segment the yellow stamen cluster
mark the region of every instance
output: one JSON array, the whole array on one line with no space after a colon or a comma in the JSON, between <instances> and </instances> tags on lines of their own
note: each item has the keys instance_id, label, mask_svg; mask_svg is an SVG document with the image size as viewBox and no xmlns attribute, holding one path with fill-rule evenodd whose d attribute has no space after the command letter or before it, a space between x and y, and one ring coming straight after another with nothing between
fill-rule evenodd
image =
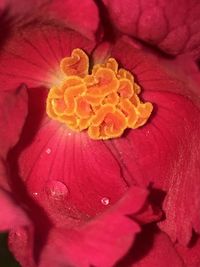
<instances>
[{"instance_id":1,"label":"yellow stamen cluster","mask_svg":"<svg viewBox=\"0 0 200 267\"><path fill-rule=\"evenodd\" d=\"M55 86L50 89L47 99L46 111L50 118L54 119L66 124L71 129L77 131L87 130L89 136L93 139L106 139L115 138L121 136L126 128L130 128L135 129L145 124L151 114L153 107L151 103L147 102L145 103L141 102L138 96L140 89L139 85L135 83L133 75L128 71L122 68L118 69L118 62L113 58L109 58L105 64L98 64L94 65L89 75L89 61L88 57L82 49L74 49L70 57L62 59L60 66L65 76L60 86Z\"/></svg>"}]
</instances>

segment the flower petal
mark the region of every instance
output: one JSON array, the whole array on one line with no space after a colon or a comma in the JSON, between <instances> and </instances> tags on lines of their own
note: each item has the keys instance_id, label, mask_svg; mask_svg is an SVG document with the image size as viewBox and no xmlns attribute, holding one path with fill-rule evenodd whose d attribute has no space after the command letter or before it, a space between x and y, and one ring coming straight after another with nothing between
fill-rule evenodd
<instances>
[{"instance_id":1,"label":"flower petal","mask_svg":"<svg viewBox=\"0 0 200 267\"><path fill-rule=\"evenodd\" d=\"M141 208L144 203L146 196L146 191L133 186L126 194L113 208L109 209L103 214L76 231L55 230L50 237L49 242L42 256L42 262L39 267L48 266L56 267L67 263L71 266L87 267L91 266L113 266L117 259L123 256L135 238L136 233L140 230L139 226L134 221L127 217L127 215L133 214Z\"/></svg>"},{"instance_id":2,"label":"flower petal","mask_svg":"<svg viewBox=\"0 0 200 267\"><path fill-rule=\"evenodd\" d=\"M191 244L188 246L187 247L179 244L176 244L176 249L180 256L183 260L185 264L185 266L190 267L199 267L200 265L200 253L199 255L200 247L200 241L199 237L195 237L194 240L192 240Z\"/></svg>"},{"instance_id":3,"label":"flower petal","mask_svg":"<svg viewBox=\"0 0 200 267\"><path fill-rule=\"evenodd\" d=\"M151 1L127 0L123 1L117 0L108 0L104 2L107 6L112 20L120 31L122 32L138 38L148 43L155 45L160 49L169 54L174 55L188 52L192 54L194 58L200 58L200 36L199 32L200 20L199 21L200 4L198 1L192 0L187 1L183 0L171 1L164 0L160 1Z\"/></svg>"},{"instance_id":4,"label":"flower petal","mask_svg":"<svg viewBox=\"0 0 200 267\"><path fill-rule=\"evenodd\" d=\"M67 26L79 32L85 36L91 39L95 39L96 38L96 34L99 28L99 18L98 9L95 3L95 1L91 0L86 0L78 2L72 0L68 0L63 2L62 0L51 0L50 3L43 7L49 12L51 16L55 17L59 20L61 20L65 22Z\"/></svg>"},{"instance_id":5,"label":"flower petal","mask_svg":"<svg viewBox=\"0 0 200 267\"><path fill-rule=\"evenodd\" d=\"M8 92L2 89L1 87L0 94L1 94L0 101L0 157L5 159L6 156L9 149L13 147L17 142L19 138L21 130L23 126L27 113L27 94L26 89L24 85L22 85L22 86L13 90Z\"/></svg>"},{"instance_id":6,"label":"flower petal","mask_svg":"<svg viewBox=\"0 0 200 267\"><path fill-rule=\"evenodd\" d=\"M78 220L96 215L101 212L114 203L124 194L128 187L127 181L121 175L121 171L117 159L114 157L105 143L101 141L93 141L84 133L74 133L70 131L63 125L58 122L47 119L42 122L42 126L36 133L31 133L30 126L33 120L30 118L37 118L38 110L32 105L32 114L30 114L24 129L23 138L16 149L15 154L13 154L14 158L20 158L20 169L21 175L25 181L30 194L45 206L55 220L59 224L67 223L70 216L74 217ZM27 140L34 134L34 141L27 146ZM37 128L38 120L35 125ZM35 103L37 106L37 99Z\"/></svg>"},{"instance_id":7,"label":"flower petal","mask_svg":"<svg viewBox=\"0 0 200 267\"><path fill-rule=\"evenodd\" d=\"M181 259L175 249L173 244L169 238L166 234L157 230L154 226L150 224L145 226L141 232L137 236L133 245L131 249L128 253L123 259L119 261L116 267L130 266L133 267L161 267L159 266L166 267L172 266L181 267L185 267Z\"/></svg>"},{"instance_id":8,"label":"flower petal","mask_svg":"<svg viewBox=\"0 0 200 267\"><path fill-rule=\"evenodd\" d=\"M4 231L12 229L17 227L26 225L30 223L30 222L26 214L25 213L14 200L11 195L0 187L0 201L1 205L0 218L1 218L0 223L0 231Z\"/></svg>"},{"instance_id":9,"label":"flower petal","mask_svg":"<svg viewBox=\"0 0 200 267\"><path fill-rule=\"evenodd\" d=\"M29 87L46 86L48 89L58 78L60 60L64 57L70 55L73 49L79 47L83 49L88 53L91 51L95 44L82 36L62 26L57 26L48 22L41 23L33 22L26 26L19 28L12 33L5 42L3 49L0 56L0 84L1 88L8 89L15 88L24 83Z\"/></svg>"},{"instance_id":10,"label":"flower petal","mask_svg":"<svg viewBox=\"0 0 200 267\"><path fill-rule=\"evenodd\" d=\"M24 197L23 190L19 191L17 197L15 194L17 189L20 185L20 183L14 185L14 189L11 194L12 183L16 183L15 177L10 178L10 172L11 172L8 168L7 154L10 149L16 144L20 137L21 132L27 113L27 109L28 103L26 86L22 85L21 87L7 91L5 90L1 90L0 105L1 109L0 118L0 152L1 150L0 159L0 199L1 207L0 218L1 216L0 225L0 231L3 231L13 229L17 227L26 225L30 223L30 221L25 211L22 207L22 202L25 209L27 199L25 198L20 202L21 193ZM15 172L15 176L17 175Z\"/></svg>"},{"instance_id":11,"label":"flower petal","mask_svg":"<svg viewBox=\"0 0 200 267\"><path fill-rule=\"evenodd\" d=\"M168 192L164 205L164 210L166 213L166 220L160 224L163 230L167 232L174 241L177 239L182 243L186 244L191 239L192 227L195 231L200 232L200 220L199 216L200 202L199 194L200 186L200 179L199 159L200 143L199 139L200 131L200 115L199 108L191 101L198 98L191 89L180 80L168 75L163 67L155 60L126 42L119 41L113 51L112 55L131 71L135 75L140 85L144 90L143 97L154 104L154 115L151 120L146 126L135 131L131 131L127 133L126 137L114 140L111 149L119 157L119 161L123 171L122 173L123 177L131 179L140 184L146 184L152 181L154 188ZM189 195L187 192L193 192Z\"/></svg>"},{"instance_id":12,"label":"flower petal","mask_svg":"<svg viewBox=\"0 0 200 267\"><path fill-rule=\"evenodd\" d=\"M25 86L22 86L18 88L8 92L1 89L0 106L0 170L0 201L1 205L0 218L0 231L4 231L18 226L27 224L29 222L27 217L18 204L7 190L9 190L8 180L8 176L5 165L5 159L6 161L8 151L16 144L20 136L21 130L23 126L27 113L27 94Z\"/></svg>"}]
</instances>

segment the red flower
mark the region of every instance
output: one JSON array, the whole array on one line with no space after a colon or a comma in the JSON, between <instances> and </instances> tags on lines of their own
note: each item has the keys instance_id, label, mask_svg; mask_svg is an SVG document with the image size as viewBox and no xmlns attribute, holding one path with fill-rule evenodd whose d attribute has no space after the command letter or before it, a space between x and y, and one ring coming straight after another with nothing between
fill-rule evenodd
<instances>
[{"instance_id":1,"label":"red flower","mask_svg":"<svg viewBox=\"0 0 200 267\"><path fill-rule=\"evenodd\" d=\"M1 230L10 229L9 245L16 258L22 266L30 267L35 266L115 266L182 266L182 262L171 241L178 241L177 250L187 263L188 250L184 247L192 240L192 231L200 233L200 219L198 213L200 204L199 193L199 140L200 124L199 103L196 84L193 80L185 84L183 78L185 72L174 66L174 74L170 72L176 61L171 62L152 55L126 37L120 38L113 44L95 42L94 36L98 27L80 27L80 21L70 12L64 24L51 18L62 11L57 1L42 9L40 15L34 16L34 21L30 18L27 24L21 23L19 27L13 27L3 45L0 56L1 114L1 129L0 136L3 165L8 164L8 175L2 166L0 199L6 204L2 211ZM82 48L94 63L104 63L108 57L114 57L121 66L131 72L142 90L142 98L153 103L153 114L144 126L135 130L129 129L120 137L104 141L90 139L85 132L74 132L63 124L46 116L46 101L49 90L60 78L59 64L63 57L70 56L74 48ZM94 40L92 41L67 28L65 23L71 20L70 25ZM160 219L160 208L166 217L156 225L149 223ZM48 9L52 17L41 20L43 12ZM98 8L91 2L90 14ZM15 147L6 157L8 150L16 143ZM143 244L147 239L149 244L144 248ZM58 4L59 8L53 10L51 7ZM188 57L187 62L194 66ZM69 1L66 5L75 5ZM198 264L198 257L193 264ZM28 105L28 113L26 118L26 109ZM26 102L26 91L29 97ZM20 135L24 119L25 123Z\"/></svg>"}]
</instances>

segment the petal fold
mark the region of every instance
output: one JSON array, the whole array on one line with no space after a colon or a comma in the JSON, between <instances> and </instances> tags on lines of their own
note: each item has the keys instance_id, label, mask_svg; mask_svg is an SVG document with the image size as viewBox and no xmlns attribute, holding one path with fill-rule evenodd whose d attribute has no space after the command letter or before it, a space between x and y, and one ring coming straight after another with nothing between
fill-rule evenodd
<instances>
[{"instance_id":1,"label":"petal fold","mask_svg":"<svg viewBox=\"0 0 200 267\"><path fill-rule=\"evenodd\" d=\"M105 267L113 266L118 259L124 255L134 240L136 235L140 230L138 224L131 220L128 216L140 210L144 203L147 195L147 191L133 186L118 203L104 213L76 231L55 230L51 235L47 246L42 257L42 263L38 266L42 267L47 266L57 267L68 263L69 266L86 267L92 266Z\"/></svg>"},{"instance_id":2,"label":"petal fold","mask_svg":"<svg viewBox=\"0 0 200 267\"><path fill-rule=\"evenodd\" d=\"M28 103L26 87L27 86L23 85L11 91L7 91L2 88L0 90L0 96L1 94L0 101L0 156L5 159L6 156L9 149L13 147L17 142L19 139L21 131L27 115L27 101Z\"/></svg>"},{"instance_id":3,"label":"petal fold","mask_svg":"<svg viewBox=\"0 0 200 267\"><path fill-rule=\"evenodd\" d=\"M155 58L142 51L137 49L126 41L119 41L113 50L112 55L132 72L142 88L144 99L150 101L154 106L154 113L149 123L137 131L130 131L125 138L113 140L115 150L120 151L120 161L122 168L124 177L129 177L139 184L152 182L155 188L167 193L163 207L167 219L160 223L160 227L169 234L173 241L178 239L182 244L186 244L190 241L192 234L192 229L199 233L200 229L200 219L198 210L200 209L199 187L200 183L200 164L199 159L200 143L199 139L200 131L200 123L199 98L197 90L191 88L192 83L187 83L182 80L182 75L169 75L166 71L165 66ZM112 147L110 150L117 154ZM192 195L187 193L192 191Z\"/></svg>"},{"instance_id":4,"label":"petal fold","mask_svg":"<svg viewBox=\"0 0 200 267\"><path fill-rule=\"evenodd\" d=\"M10 193L6 192L5 190L0 187L0 201L1 205L0 218L0 231L8 231L8 230L29 224L30 222L28 218L25 213L14 200L12 197Z\"/></svg>"},{"instance_id":5,"label":"petal fold","mask_svg":"<svg viewBox=\"0 0 200 267\"><path fill-rule=\"evenodd\" d=\"M187 1L183 0L171 1L164 0L154 1L124 0L126 1L116 0L107 0L105 2L113 22L119 30L134 37L138 38L150 44L154 45L163 51L171 55L176 55L184 53L189 53L196 59L200 57L200 36L199 32L200 20L199 21L200 4L198 1L192 0Z\"/></svg>"},{"instance_id":6,"label":"petal fold","mask_svg":"<svg viewBox=\"0 0 200 267\"><path fill-rule=\"evenodd\" d=\"M183 267L185 266L183 262L179 256L173 244L170 239L165 233L158 231L154 225L150 224L143 227L142 232L138 234L134 243L132 247L129 251L127 255L121 260L120 260L116 266L117 267L131 266L132 267L167 267L171 266L178 267Z\"/></svg>"},{"instance_id":7,"label":"petal fold","mask_svg":"<svg viewBox=\"0 0 200 267\"><path fill-rule=\"evenodd\" d=\"M99 29L99 24L100 24L98 8L93 0L87 0L76 2L78 1L68 0L64 1L60 0L53 0L48 3L44 7L51 16L66 23L67 26L79 32L90 39L96 39L97 32Z\"/></svg>"}]
</instances>

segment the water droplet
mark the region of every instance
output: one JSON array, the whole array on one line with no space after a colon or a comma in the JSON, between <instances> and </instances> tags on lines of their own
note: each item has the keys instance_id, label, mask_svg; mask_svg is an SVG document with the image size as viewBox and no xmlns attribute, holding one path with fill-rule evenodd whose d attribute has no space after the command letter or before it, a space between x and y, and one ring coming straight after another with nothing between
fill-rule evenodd
<instances>
[{"instance_id":1,"label":"water droplet","mask_svg":"<svg viewBox=\"0 0 200 267\"><path fill-rule=\"evenodd\" d=\"M147 130L146 135L147 136L151 133L149 132L151 131Z\"/></svg>"},{"instance_id":2,"label":"water droplet","mask_svg":"<svg viewBox=\"0 0 200 267\"><path fill-rule=\"evenodd\" d=\"M33 195L36 196L38 195L38 192L33 192Z\"/></svg>"},{"instance_id":3,"label":"water droplet","mask_svg":"<svg viewBox=\"0 0 200 267\"><path fill-rule=\"evenodd\" d=\"M71 132L70 133L69 131L68 136L71 136Z\"/></svg>"},{"instance_id":4,"label":"water droplet","mask_svg":"<svg viewBox=\"0 0 200 267\"><path fill-rule=\"evenodd\" d=\"M107 206L110 202L109 198L105 197L104 197L101 199L101 203L106 206Z\"/></svg>"},{"instance_id":5,"label":"water droplet","mask_svg":"<svg viewBox=\"0 0 200 267\"><path fill-rule=\"evenodd\" d=\"M47 154L50 154L51 153L51 149L49 147L46 151Z\"/></svg>"},{"instance_id":6,"label":"water droplet","mask_svg":"<svg viewBox=\"0 0 200 267\"><path fill-rule=\"evenodd\" d=\"M47 194L51 197L58 200L65 198L68 195L69 191L67 187L64 183L57 180L51 180L53 181L48 181L46 185L46 188L45 189Z\"/></svg>"}]
</instances>

